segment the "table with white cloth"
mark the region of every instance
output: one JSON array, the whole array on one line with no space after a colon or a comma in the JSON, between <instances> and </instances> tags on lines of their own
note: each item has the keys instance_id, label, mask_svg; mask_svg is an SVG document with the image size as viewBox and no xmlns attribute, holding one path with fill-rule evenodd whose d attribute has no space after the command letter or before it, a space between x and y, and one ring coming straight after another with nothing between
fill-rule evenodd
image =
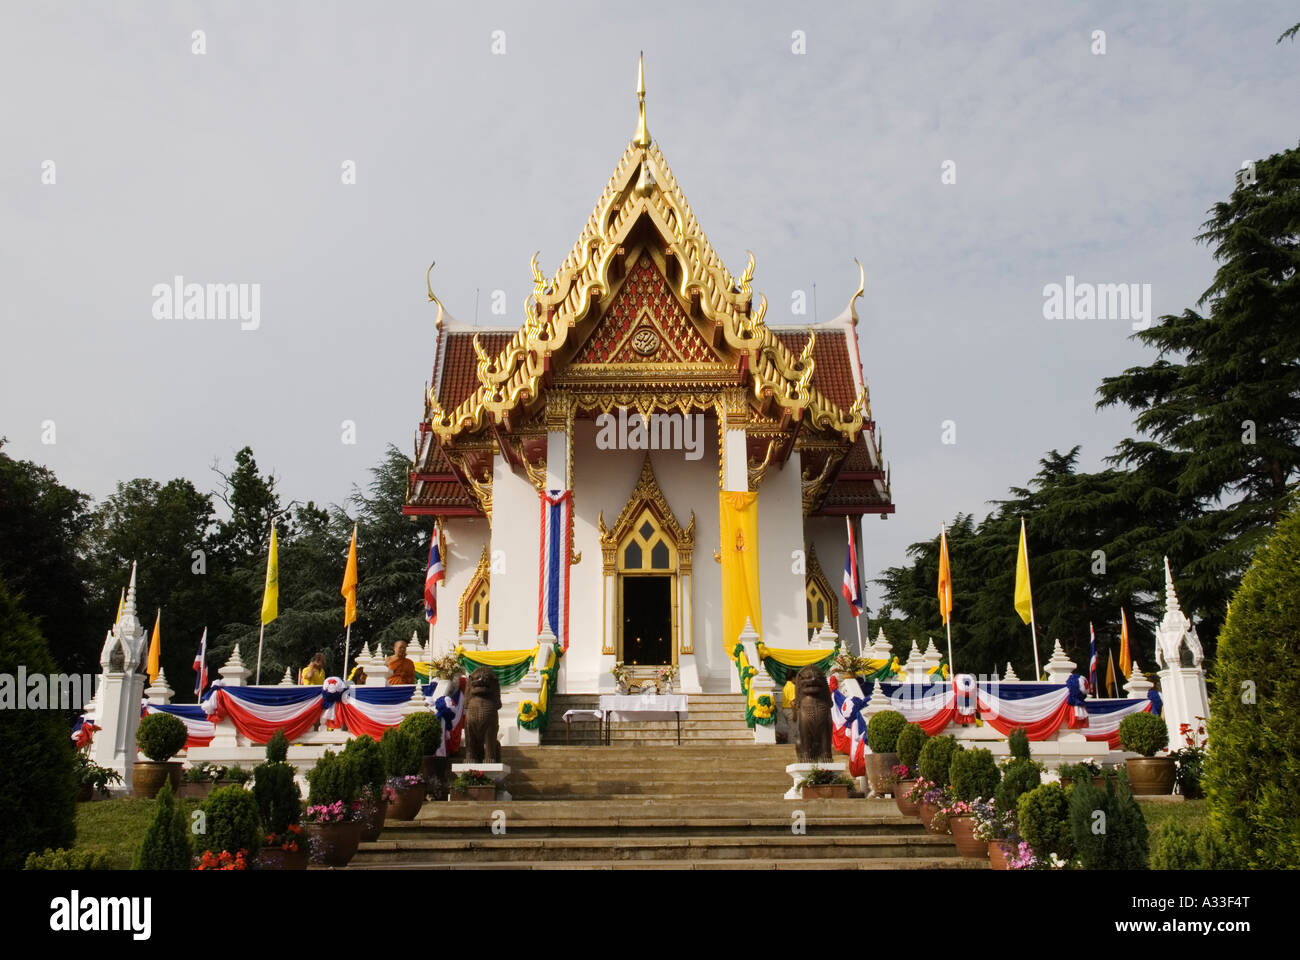
<instances>
[{"instance_id":1,"label":"table with white cloth","mask_svg":"<svg viewBox=\"0 0 1300 960\"><path fill-rule=\"evenodd\" d=\"M681 718L688 713L688 699L686 695L600 695L599 708L605 719L605 743L610 743L610 729L612 721L625 721L630 722L663 720L674 715L677 725L677 744L681 744Z\"/></svg>"}]
</instances>

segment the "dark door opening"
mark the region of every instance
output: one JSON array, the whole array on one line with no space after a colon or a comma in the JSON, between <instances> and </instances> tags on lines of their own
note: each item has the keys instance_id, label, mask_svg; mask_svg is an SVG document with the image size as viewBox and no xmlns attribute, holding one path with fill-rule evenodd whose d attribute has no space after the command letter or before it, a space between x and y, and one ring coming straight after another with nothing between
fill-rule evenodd
<instances>
[{"instance_id":1,"label":"dark door opening","mask_svg":"<svg viewBox=\"0 0 1300 960\"><path fill-rule=\"evenodd\" d=\"M623 600L623 662L630 665L667 665L672 663L672 639L671 576L622 576Z\"/></svg>"}]
</instances>

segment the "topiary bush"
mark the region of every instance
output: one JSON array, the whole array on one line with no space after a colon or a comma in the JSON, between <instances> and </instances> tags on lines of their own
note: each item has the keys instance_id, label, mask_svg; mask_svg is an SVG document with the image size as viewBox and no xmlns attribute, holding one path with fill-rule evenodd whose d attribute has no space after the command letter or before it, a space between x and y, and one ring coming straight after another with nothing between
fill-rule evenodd
<instances>
[{"instance_id":1,"label":"topiary bush","mask_svg":"<svg viewBox=\"0 0 1300 960\"><path fill-rule=\"evenodd\" d=\"M435 755L442 744L442 725L438 717L433 712L422 712L408 715L400 722L398 729L408 734L413 735L420 747L422 756L430 756Z\"/></svg>"},{"instance_id":2,"label":"topiary bush","mask_svg":"<svg viewBox=\"0 0 1300 960\"><path fill-rule=\"evenodd\" d=\"M1300 648L1295 642L1300 633L1300 511L1294 504L1256 555L1230 605L1226 622L1219 633L1208 724L1209 746L1203 783L1208 800L1209 818L1225 845L1238 853L1246 868L1292 869L1300 860Z\"/></svg>"},{"instance_id":3,"label":"topiary bush","mask_svg":"<svg viewBox=\"0 0 1300 960\"><path fill-rule=\"evenodd\" d=\"M214 790L203 800L202 807L205 817L205 832L199 842L204 849L217 853L227 851L233 854L241 850L247 851L249 858L255 855L261 847L262 832L257 801L252 793L239 786L230 786Z\"/></svg>"},{"instance_id":4,"label":"topiary bush","mask_svg":"<svg viewBox=\"0 0 1300 960\"><path fill-rule=\"evenodd\" d=\"M906 718L898 711L886 710L870 716L867 727L867 745L873 753L896 753L897 743L900 733L907 725Z\"/></svg>"},{"instance_id":5,"label":"topiary bush","mask_svg":"<svg viewBox=\"0 0 1300 960\"><path fill-rule=\"evenodd\" d=\"M1001 779L1001 773L991 752L982 748L959 749L953 754L949 769L952 789L957 798L968 802L980 798L993 798Z\"/></svg>"},{"instance_id":6,"label":"topiary bush","mask_svg":"<svg viewBox=\"0 0 1300 960\"><path fill-rule=\"evenodd\" d=\"M1154 757L1157 752L1167 747L1169 743L1168 729L1163 719L1149 712L1142 712L1128 715L1120 722L1119 731L1121 744L1124 750L1138 753L1144 757Z\"/></svg>"},{"instance_id":7,"label":"topiary bush","mask_svg":"<svg viewBox=\"0 0 1300 960\"><path fill-rule=\"evenodd\" d=\"M31 853L24 864L24 870L57 870L62 871L79 870L111 870L111 859L107 851L100 848L88 849L62 849L54 850L48 849L41 853Z\"/></svg>"},{"instance_id":8,"label":"topiary bush","mask_svg":"<svg viewBox=\"0 0 1300 960\"><path fill-rule=\"evenodd\" d=\"M369 790L374 796L378 796L386 779L385 763L377 742L369 736L364 734L353 738L345 744L342 755L355 763L363 790Z\"/></svg>"},{"instance_id":9,"label":"topiary bush","mask_svg":"<svg viewBox=\"0 0 1300 960\"><path fill-rule=\"evenodd\" d=\"M294 767L286 762L267 762L257 766L254 771L254 784L252 792L264 833L283 834L291 824L299 823L301 812L301 795L295 780Z\"/></svg>"},{"instance_id":10,"label":"topiary bush","mask_svg":"<svg viewBox=\"0 0 1300 960\"><path fill-rule=\"evenodd\" d=\"M286 762L289 743L282 730L277 730L270 740L266 743L266 760L270 763L281 763Z\"/></svg>"},{"instance_id":11,"label":"topiary bush","mask_svg":"<svg viewBox=\"0 0 1300 960\"><path fill-rule=\"evenodd\" d=\"M1074 852L1070 815L1069 798L1065 789L1058 784L1043 784L1023 794L1017 802L1017 817L1021 836L1028 842L1040 859L1046 859L1049 854L1054 854L1068 861Z\"/></svg>"},{"instance_id":12,"label":"topiary bush","mask_svg":"<svg viewBox=\"0 0 1300 960\"><path fill-rule=\"evenodd\" d=\"M168 713L152 713L140 719L136 734L136 742L141 752L150 760L156 762L168 761L185 746L188 736L185 724L177 717Z\"/></svg>"},{"instance_id":13,"label":"topiary bush","mask_svg":"<svg viewBox=\"0 0 1300 960\"><path fill-rule=\"evenodd\" d=\"M353 757L339 754L327 750L307 774L309 789L308 803L312 805L329 805L338 800L348 804L358 801L362 787L362 781Z\"/></svg>"},{"instance_id":14,"label":"topiary bush","mask_svg":"<svg viewBox=\"0 0 1300 960\"><path fill-rule=\"evenodd\" d=\"M919 768L922 777L933 782L942 787L950 784L950 762L955 753L961 749L954 736L949 735L931 738L924 744L919 757Z\"/></svg>"},{"instance_id":15,"label":"topiary bush","mask_svg":"<svg viewBox=\"0 0 1300 960\"><path fill-rule=\"evenodd\" d=\"M74 771L74 749L69 736L71 725L65 712L47 709L14 710L12 700L0 709L0 755L6 766L5 776L0 777L0 869L21 869L30 853L72 846L75 836L77 783ZM16 678L20 664L26 667L29 676L55 674L59 671L38 628L0 581L0 674ZM18 696L26 696L27 690L20 690ZM8 686L10 697L15 688Z\"/></svg>"},{"instance_id":16,"label":"topiary bush","mask_svg":"<svg viewBox=\"0 0 1300 960\"><path fill-rule=\"evenodd\" d=\"M1038 764L1031 760L1022 758L1017 758L1012 760L1003 767L1000 781L994 793L995 807L1000 813L1017 812L1019 797L1041 785L1041 772Z\"/></svg>"},{"instance_id":17,"label":"topiary bush","mask_svg":"<svg viewBox=\"0 0 1300 960\"><path fill-rule=\"evenodd\" d=\"M1069 792L1069 819L1073 845L1084 869L1138 870L1147 868L1149 855L1147 826L1139 804L1126 787L1121 787L1115 778L1108 778L1105 791L1098 789L1090 779L1077 781Z\"/></svg>"},{"instance_id":18,"label":"topiary bush","mask_svg":"<svg viewBox=\"0 0 1300 960\"><path fill-rule=\"evenodd\" d=\"M192 857L188 830L184 813L175 802L170 782L165 780L155 799L155 814L140 847L136 850L131 868L138 870L187 870L191 868Z\"/></svg>"},{"instance_id":19,"label":"topiary bush","mask_svg":"<svg viewBox=\"0 0 1300 960\"><path fill-rule=\"evenodd\" d=\"M388 778L420 774L423 760L422 745L413 733L402 731L398 728L391 728L385 731L379 746Z\"/></svg>"},{"instance_id":20,"label":"topiary bush","mask_svg":"<svg viewBox=\"0 0 1300 960\"><path fill-rule=\"evenodd\" d=\"M896 751L899 756L899 762L908 766L910 770L917 771L920 753L925 744L930 738L918 723L907 723L897 736Z\"/></svg>"},{"instance_id":21,"label":"topiary bush","mask_svg":"<svg viewBox=\"0 0 1300 960\"><path fill-rule=\"evenodd\" d=\"M1030 744L1026 728L1022 727L1016 727L1008 734L1008 743L1011 757L1017 759L1031 759Z\"/></svg>"}]
</instances>

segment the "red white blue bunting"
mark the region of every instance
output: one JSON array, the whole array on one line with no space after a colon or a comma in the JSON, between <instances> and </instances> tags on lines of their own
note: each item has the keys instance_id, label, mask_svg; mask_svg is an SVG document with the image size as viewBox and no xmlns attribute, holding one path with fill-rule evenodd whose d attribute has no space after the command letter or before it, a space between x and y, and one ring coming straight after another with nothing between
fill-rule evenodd
<instances>
[{"instance_id":1,"label":"red white blue bunting","mask_svg":"<svg viewBox=\"0 0 1300 960\"><path fill-rule=\"evenodd\" d=\"M1158 694L1151 690L1151 696L1147 699L1122 699L1090 700L1088 706L1089 716L1086 739L1092 741L1105 741L1111 751L1120 749L1119 724L1125 717L1141 712L1151 712L1157 715L1161 713Z\"/></svg>"},{"instance_id":2,"label":"red white blue bunting","mask_svg":"<svg viewBox=\"0 0 1300 960\"><path fill-rule=\"evenodd\" d=\"M184 722L187 732L186 748L209 746L215 735L215 725L209 719L200 705L175 705L153 704L143 700L142 705L141 716L158 713L169 713Z\"/></svg>"},{"instance_id":3,"label":"red white blue bunting","mask_svg":"<svg viewBox=\"0 0 1300 960\"><path fill-rule=\"evenodd\" d=\"M428 686L429 693L426 697L426 703L440 718L442 730L442 743L436 755L442 757L453 755L459 751L464 722L464 710L466 677L462 675L452 693L435 698L432 695L433 685Z\"/></svg>"},{"instance_id":4,"label":"red white blue bunting","mask_svg":"<svg viewBox=\"0 0 1300 960\"><path fill-rule=\"evenodd\" d=\"M846 697L838 688L838 677L832 676L829 681L833 704L831 713L833 725L832 740L834 750L849 756L849 773L855 777L865 775L866 723L860 712L866 704L866 700L858 697Z\"/></svg>"}]
</instances>

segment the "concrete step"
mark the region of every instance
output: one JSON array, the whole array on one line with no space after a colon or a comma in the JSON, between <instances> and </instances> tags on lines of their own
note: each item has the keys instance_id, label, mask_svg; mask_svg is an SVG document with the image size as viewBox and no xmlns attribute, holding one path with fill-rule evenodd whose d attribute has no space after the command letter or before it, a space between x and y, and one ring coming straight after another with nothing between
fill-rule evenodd
<instances>
[{"instance_id":1,"label":"concrete step","mask_svg":"<svg viewBox=\"0 0 1300 960\"><path fill-rule=\"evenodd\" d=\"M933 857L957 856L952 839L928 834L911 835L771 836L759 838L746 836L622 836L614 846L607 837L498 837L384 840L361 844L354 862L359 866L377 862L489 862L651 860L842 859Z\"/></svg>"},{"instance_id":2,"label":"concrete step","mask_svg":"<svg viewBox=\"0 0 1300 960\"><path fill-rule=\"evenodd\" d=\"M494 836L493 828L506 830L510 837L538 838L566 837L747 836L752 837L791 836L793 820L789 815L773 817L641 817L585 816L523 819L506 817L496 821L486 817L443 818L438 820L388 821L379 840L398 842L420 839L444 839ZM808 835L829 836L908 836L926 834L918 818L901 823L897 818L867 818L847 816L807 817L801 825Z\"/></svg>"},{"instance_id":3,"label":"concrete step","mask_svg":"<svg viewBox=\"0 0 1300 960\"><path fill-rule=\"evenodd\" d=\"M481 862L471 861L449 862L433 862L416 860L396 862L358 862L359 856L351 864L362 869L387 870L622 870L924 870L946 869L967 870L990 869L987 860L930 857L839 859L768 859L691 861L674 859L668 860L508 861Z\"/></svg>"},{"instance_id":4,"label":"concrete step","mask_svg":"<svg viewBox=\"0 0 1300 960\"><path fill-rule=\"evenodd\" d=\"M640 820L699 819L782 818L788 823L794 810L802 810L809 821L824 817L881 818L895 818L901 829L920 823L919 818L900 816L892 801L853 799L824 799L789 801L769 794L765 797L753 795L740 799L691 797L667 799L628 796L602 799L598 802L555 800L522 800L479 802L426 802L417 814L416 822L436 824L474 819L487 825L497 811L501 811L510 823L537 820L580 820L598 817L614 818L626 824Z\"/></svg>"}]
</instances>

